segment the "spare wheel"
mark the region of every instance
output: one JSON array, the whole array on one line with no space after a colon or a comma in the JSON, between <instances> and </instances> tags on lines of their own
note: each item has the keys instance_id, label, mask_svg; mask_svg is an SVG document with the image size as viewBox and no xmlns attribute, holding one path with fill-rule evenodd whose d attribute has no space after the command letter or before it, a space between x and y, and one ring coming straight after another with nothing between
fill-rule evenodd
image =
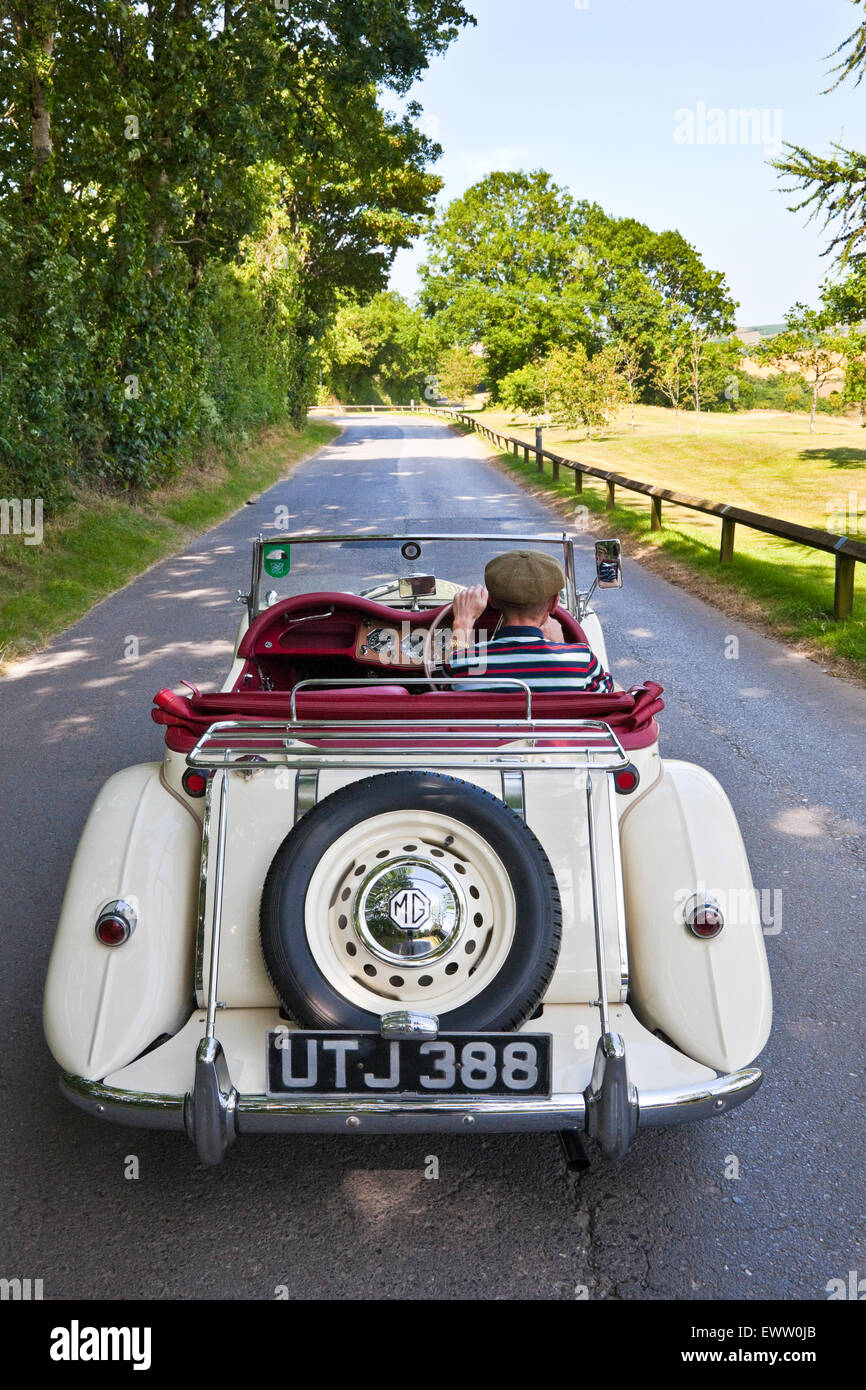
<instances>
[{"instance_id":1,"label":"spare wheel","mask_svg":"<svg viewBox=\"0 0 866 1390\"><path fill-rule=\"evenodd\" d=\"M459 778L421 771L399 771L357 780L325 798L298 823L279 847L265 881L260 913L261 945L271 979L287 1014L302 1026L319 1029L379 1030L381 1015L400 1008L437 1015L441 1031L512 1031L533 1015L553 973L561 937L561 907L555 877L544 850L524 821L499 798Z\"/></svg>"}]
</instances>

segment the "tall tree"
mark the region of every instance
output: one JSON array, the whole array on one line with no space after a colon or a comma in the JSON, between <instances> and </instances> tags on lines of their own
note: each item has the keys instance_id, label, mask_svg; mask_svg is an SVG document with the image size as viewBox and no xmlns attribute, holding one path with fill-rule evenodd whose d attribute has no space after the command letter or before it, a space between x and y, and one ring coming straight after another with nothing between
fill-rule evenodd
<instances>
[{"instance_id":1,"label":"tall tree","mask_svg":"<svg viewBox=\"0 0 866 1390\"><path fill-rule=\"evenodd\" d=\"M666 338L659 344L656 354L656 362L652 379L658 389L669 401L675 412L677 432L681 433L680 412L684 386L683 379L683 369L686 356L686 349L682 342L672 342Z\"/></svg>"},{"instance_id":2,"label":"tall tree","mask_svg":"<svg viewBox=\"0 0 866 1390\"><path fill-rule=\"evenodd\" d=\"M330 389L341 399L351 403L363 403L375 397L404 402L422 398L425 378L434 373L438 354L438 346L432 326L395 291L383 291L365 303L347 301L341 306L323 344L324 368ZM478 363L475 358L474 367L477 379Z\"/></svg>"},{"instance_id":3,"label":"tall tree","mask_svg":"<svg viewBox=\"0 0 866 1390\"><path fill-rule=\"evenodd\" d=\"M611 347L603 349L590 358L581 344L569 349L559 347L553 349L546 361L547 391L551 421L570 428L581 422L588 436L594 427L603 431L623 397L623 384L616 367L615 350Z\"/></svg>"},{"instance_id":4,"label":"tall tree","mask_svg":"<svg viewBox=\"0 0 866 1390\"><path fill-rule=\"evenodd\" d=\"M467 396L475 392L483 373L483 366L477 354L469 349L456 345L442 352L439 359L437 373L440 392L445 398L461 404L465 402Z\"/></svg>"},{"instance_id":5,"label":"tall tree","mask_svg":"<svg viewBox=\"0 0 866 1390\"><path fill-rule=\"evenodd\" d=\"M571 197L542 170L525 173L493 172L450 203L438 216L428 236L430 255L422 270L422 305L441 325L445 338L467 345L482 341L487 355L489 374L493 385L556 343L595 342L585 285L586 251L579 237L579 223Z\"/></svg>"},{"instance_id":6,"label":"tall tree","mask_svg":"<svg viewBox=\"0 0 866 1390\"><path fill-rule=\"evenodd\" d=\"M793 181L785 192L802 191L807 195L791 206L792 212L810 208L809 220L823 214L825 228L834 228L826 253L834 253L841 263L861 264L866 258L866 155L834 142L830 156L816 155L803 146L786 142L786 154L772 162L781 175ZM866 69L866 17L830 57L841 58L832 69L835 79L827 90L832 91L852 76L858 86ZM861 10L866 9L866 0L853 0Z\"/></svg>"},{"instance_id":7,"label":"tall tree","mask_svg":"<svg viewBox=\"0 0 866 1390\"><path fill-rule=\"evenodd\" d=\"M784 370L790 370L792 363L801 371L811 388L810 432L814 432L818 399L821 388L838 372L845 358L846 336L828 322L826 311L815 311L799 303L785 316L786 330L760 344L757 355L760 360Z\"/></svg>"},{"instance_id":8,"label":"tall tree","mask_svg":"<svg viewBox=\"0 0 866 1390\"><path fill-rule=\"evenodd\" d=\"M635 433L635 407L639 387L643 377L643 355L641 345L636 339L623 336L617 340L614 346L616 366L624 385L630 408L631 431Z\"/></svg>"},{"instance_id":9,"label":"tall tree","mask_svg":"<svg viewBox=\"0 0 866 1390\"><path fill-rule=\"evenodd\" d=\"M368 297L383 288L395 251L410 244L428 219L440 181L428 170L439 149L418 129L419 106L409 101L400 117L387 112L387 92L403 95L434 54L442 52L469 17L460 0L300 0L234 5L214 0L29 0L0 0L0 225L8 251L0 267L0 469L55 488L73 461L101 477L146 486L179 460L220 396L228 412L241 382L225 351L247 355L257 333L283 378L282 405L298 416L309 398L314 343L321 337L341 291Z\"/></svg>"}]
</instances>

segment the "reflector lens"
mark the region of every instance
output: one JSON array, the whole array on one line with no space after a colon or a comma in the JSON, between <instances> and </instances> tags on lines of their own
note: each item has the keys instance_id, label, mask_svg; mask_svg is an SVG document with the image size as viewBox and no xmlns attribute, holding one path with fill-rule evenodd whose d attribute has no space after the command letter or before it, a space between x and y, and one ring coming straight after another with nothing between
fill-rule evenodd
<instances>
[{"instance_id":1,"label":"reflector lens","mask_svg":"<svg viewBox=\"0 0 866 1390\"><path fill-rule=\"evenodd\" d=\"M700 939L709 940L718 936L724 926L724 917L720 907L713 899L703 901L693 901L689 904L685 914L686 924L694 935Z\"/></svg>"},{"instance_id":2,"label":"reflector lens","mask_svg":"<svg viewBox=\"0 0 866 1390\"><path fill-rule=\"evenodd\" d=\"M129 929L127 923L118 916L110 915L99 920L96 927L96 935L101 942L108 946L116 946L124 943L129 935Z\"/></svg>"},{"instance_id":3,"label":"reflector lens","mask_svg":"<svg viewBox=\"0 0 866 1390\"><path fill-rule=\"evenodd\" d=\"M138 915L133 901L122 898L106 903L98 916L95 926L95 933L99 941L106 946L113 947L123 944L128 940L136 928Z\"/></svg>"},{"instance_id":4,"label":"reflector lens","mask_svg":"<svg viewBox=\"0 0 866 1390\"><path fill-rule=\"evenodd\" d=\"M639 773L637 769L632 763L627 766L614 773L614 781L617 792L621 794L627 794L633 791L638 786L640 779Z\"/></svg>"},{"instance_id":5,"label":"reflector lens","mask_svg":"<svg viewBox=\"0 0 866 1390\"><path fill-rule=\"evenodd\" d=\"M189 770L183 775L182 782L184 789L190 796L197 797L201 797L205 795L207 784L207 778L203 773L193 770Z\"/></svg>"}]
</instances>

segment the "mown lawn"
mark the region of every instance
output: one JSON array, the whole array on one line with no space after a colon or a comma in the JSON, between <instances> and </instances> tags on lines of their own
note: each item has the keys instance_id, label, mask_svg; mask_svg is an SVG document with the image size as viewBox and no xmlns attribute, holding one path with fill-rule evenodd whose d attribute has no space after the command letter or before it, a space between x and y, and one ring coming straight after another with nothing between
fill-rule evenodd
<instances>
[{"instance_id":1,"label":"mown lawn","mask_svg":"<svg viewBox=\"0 0 866 1390\"><path fill-rule=\"evenodd\" d=\"M338 434L338 428L321 420L310 420L301 432L288 426L272 428L243 447L215 452L198 466L190 468L175 484L135 501L99 493L81 497L60 518L45 521L42 545L25 545L22 536L0 536L0 663L34 650L81 617L91 607L162 558L181 549L190 538L234 512L247 498L276 482L292 466Z\"/></svg>"},{"instance_id":2,"label":"mown lawn","mask_svg":"<svg viewBox=\"0 0 866 1390\"><path fill-rule=\"evenodd\" d=\"M627 410L603 435L551 429L544 432L545 445L561 455L709 500L737 505L866 541L866 433L856 421L819 415L814 436L809 433L808 416L767 411L703 415L696 431L693 414L683 412L678 434L672 410L638 406L634 433ZM705 582L720 593L744 593L757 601L768 624L787 640L855 664L857 673L866 678L866 564L856 566L854 618L838 624L833 621L834 562L831 556L737 526L734 562L721 568L718 558L720 521L664 503L662 533L650 532L648 498L617 489L615 509L606 511L604 482L585 479L583 496L576 498L570 473L556 488L547 471L547 486L592 513L605 512L611 531L627 532L679 562L699 570ZM534 443L534 424L504 412L485 410L480 415L490 427ZM539 480L534 463L503 456L508 468L534 482Z\"/></svg>"}]
</instances>

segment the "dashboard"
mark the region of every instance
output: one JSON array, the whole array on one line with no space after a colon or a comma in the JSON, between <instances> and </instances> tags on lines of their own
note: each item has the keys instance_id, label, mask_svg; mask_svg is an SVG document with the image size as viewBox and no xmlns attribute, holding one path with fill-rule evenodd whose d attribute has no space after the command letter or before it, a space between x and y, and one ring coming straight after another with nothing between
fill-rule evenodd
<instances>
[{"instance_id":1,"label":"dashboard","mask_svg":"<svg viewBox=\"0 0 866 1390\"><path fill-rule=\"evenodd\" d=\"M423 665L423 652L427 626L414 626L408 618L402 618L399 623L384 624L376 617L368 617L361 620L358 629L355 652L356 659L365 663L375 662L379 665L415 668Z\"/></svg>"}]
</instances>

